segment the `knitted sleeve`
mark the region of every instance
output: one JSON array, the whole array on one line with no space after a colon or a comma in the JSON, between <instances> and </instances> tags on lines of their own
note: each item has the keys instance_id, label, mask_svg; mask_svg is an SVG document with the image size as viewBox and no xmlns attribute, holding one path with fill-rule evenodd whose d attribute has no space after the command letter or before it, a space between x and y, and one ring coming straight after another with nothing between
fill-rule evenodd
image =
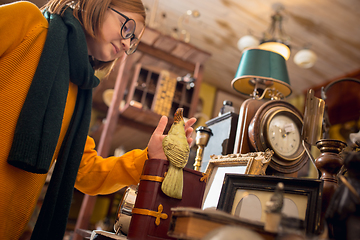
<instances>
[{"instance_id":1,"label":"knitted sleeve","mask_svg":"<svg viewBox=\"0 0 360 240\"><path fill-rule=\"evenodd\" d=\"M143 167L144 164L147 159L147 149L143 150L136 149L129 152L120 157L112 157L104 158L97 156L97 152L94 150L95 146L94 140L90 137L88 137L86 143L83 157L81 162L76 181L75 186L78 190L86 194L92 195L103 194L110 194L115 192L126 186L137 184L139 182Z\"/></svg>"},{"instance_id":2,"label":"knitted sleeve","mask_svg":"<svg viewBox=\"0 0 360 240\"><path fill-rule=\"evenodd\" d=\"M18 2L6 4L0 6L0 36L1 40L0 49L0 56L5 55L13 50L26 38L34 35L33 31L41 31L43 27L48 25L46 20L37 6L30 2L22 1L23 2Z\"/></svg>"}]
</instances>

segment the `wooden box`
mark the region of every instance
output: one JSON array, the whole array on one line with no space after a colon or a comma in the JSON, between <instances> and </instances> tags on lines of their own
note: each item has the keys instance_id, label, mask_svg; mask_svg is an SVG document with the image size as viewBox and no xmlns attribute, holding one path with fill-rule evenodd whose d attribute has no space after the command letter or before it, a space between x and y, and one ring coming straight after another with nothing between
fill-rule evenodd
<instances>
[{"instance_id":1,"label":"wooden box","mask_svg":"<svg viewBox=\"0 0 360 240\"><path fill-rule=\"evenodd\" d=\"M174 239L167 235L169 228L172 213L171 208L178 207L186 207L201 208L206 183L201 172L186 168L183 169L184 177L183 195L181 199L170 198L161 191L161 185L164 175L168 168L168 160L151 159L146 161L144 167L139 186L137 196L133 210L127 238L131 240L135 240L148 239L146 240ZM139 210L140 209L142 214L138 214ZM150 215L143 215L145 213Z\"/></svg>"}]
</instances>

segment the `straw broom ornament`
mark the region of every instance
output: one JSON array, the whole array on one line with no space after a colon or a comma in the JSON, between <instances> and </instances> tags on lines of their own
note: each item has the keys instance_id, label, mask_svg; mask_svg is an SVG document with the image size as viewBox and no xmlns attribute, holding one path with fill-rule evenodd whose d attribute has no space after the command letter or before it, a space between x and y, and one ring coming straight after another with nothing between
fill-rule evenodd
<instances>
[{"instance_id":1,"label":"straw broom ornament","mask_svg":"<svg viewBox=\"0 0 360 240\"><path fill-rule=\"evenodd\" d=\"M169 167L167 172L162 183L161 189L167 196L178 199L182 199L183 185L183 170L188 160L190 150L189 145L187 141L185 130L185 123L183 117L183 108L178 108L174 115L174 121L169 131L167 136L163 139L162 144L164 152L169 162Z\"/></svg>"}]
</instances>

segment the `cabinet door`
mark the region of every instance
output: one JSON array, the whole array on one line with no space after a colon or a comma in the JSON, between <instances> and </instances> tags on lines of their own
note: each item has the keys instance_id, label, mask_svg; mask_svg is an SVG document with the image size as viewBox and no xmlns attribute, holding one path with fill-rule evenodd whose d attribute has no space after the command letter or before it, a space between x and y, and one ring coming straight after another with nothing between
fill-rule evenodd
<instances>
[{"instance_id":1,"label":"cabinet door","mask_svg":"<svg viewBox=\"0 0 360 240\"><path fill-rule=\"evenodd\" d=\"M140 63L135 68L133 81L132 81L131 85L128 89L127 103L133 106L141 108L146 110L151 109L155 94L158 83L159 73L154 72L142 67Z\"/></svg>"},{"instance_id":2,"label":"cabinet door","mask_svg":"<svg viewBox=\"0 0 360 240\"><path fill-rule=\"evenodd\" d=\"M170 116L173 116L177 108L183 108L184 112L183 113L184 117L189 117L189 114L191 106L194 90L194 88L184 82L177 82L174 95L172 106L170 113Z\"/></svg>"}]
</instances>

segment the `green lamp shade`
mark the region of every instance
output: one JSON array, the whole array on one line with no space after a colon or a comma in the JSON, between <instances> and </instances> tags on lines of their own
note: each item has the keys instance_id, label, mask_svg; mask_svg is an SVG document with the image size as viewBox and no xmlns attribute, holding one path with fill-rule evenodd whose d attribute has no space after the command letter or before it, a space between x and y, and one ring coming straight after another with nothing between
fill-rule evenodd
<instances>
[{"instance_id":1,"label":"green lamp shade","mask_svg":"<svg viewBox=\"0 0 360 240\"><path fill-rule=\"evenodd\" d=\"M235 77L232 81L231 84L234 89L240 93L249 96L253 93L255 86L255 82L261 83L260 85L267 87L272 88L282 93L285 97L289 96L292 92L290 85L286 64L286 60L279 54L274 52L256 48L252 48L244 51L239 64ZM268 94L264 98L271 98Z\"/></svg>"}]
</instances>

